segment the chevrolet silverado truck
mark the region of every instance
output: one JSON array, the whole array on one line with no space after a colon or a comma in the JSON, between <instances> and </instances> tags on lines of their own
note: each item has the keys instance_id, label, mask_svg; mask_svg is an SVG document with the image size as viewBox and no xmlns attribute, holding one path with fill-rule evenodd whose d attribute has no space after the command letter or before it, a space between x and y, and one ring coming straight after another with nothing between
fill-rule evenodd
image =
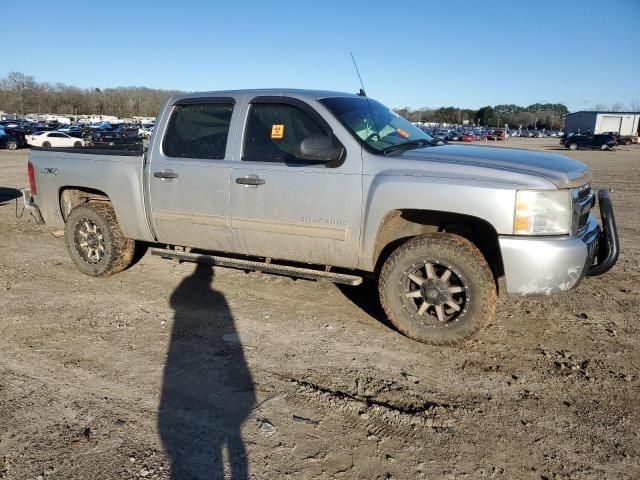
<instances>
[{"instance_id":1,"label":"chevrolet silverado truck","mask_svg":"<svg viewBox=\"0 0 640 480\"><path fill-rule=\"evenodd\" d=\"M24 202L37 221L64 228L68 254L81 273L100 277L125 270L133 261L135 244L152 244L151 253L173 259L356 285L366 276L376 278L380 301L389 320L407 337L430 344L453 344L467 339L494 318L498 293L516 296L555 294L576 287L585 276L603 274L617 262L619 247L613 211L607 190L592 191L590 174L585 164L555 153L477 146L440 144L385 106L363 94L293 90L245 90L172 95L163 106L148 147L140 152L95 149L32 149L28 166L30 189L24 191ZM602 221L598 223L591 210L598 202Z\"/></svg>"}]
</instances>

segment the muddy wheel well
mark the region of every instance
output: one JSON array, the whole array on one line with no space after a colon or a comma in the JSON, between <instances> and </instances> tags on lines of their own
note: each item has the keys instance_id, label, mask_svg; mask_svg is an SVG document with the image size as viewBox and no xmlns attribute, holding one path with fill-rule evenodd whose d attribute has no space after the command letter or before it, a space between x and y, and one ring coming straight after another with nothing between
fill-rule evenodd
<instances>
[{"instance_id":1,"label":"muddy wheel well","mask_svg":"<svg viewBox=\"0 0 640 480\"><path fill-rule=\"evenodd\" d=\"M378 272L386 259L399 245L416 236L428 233L443 232L453 233L468 239L477 246L487 261L496 279L504 274L498 241L498 234L491 224L480 218L448 212L409 209L391 211L385 217L378 231L374 253L375 265Z\"/></svg>"},{"instance_id":2,"label":"muddy wheel well","mask_svg":"<svg viewBox=\"0 0 640 480\"><path fill-rule=\"evenodd\" d=\"M60 210L65 221L73 208L89 201L105 201L109 202L110 198L103 192L99 190L83 187L64 187L60 192L59 203L60 201Z\"/></svg>"}]
</instances>

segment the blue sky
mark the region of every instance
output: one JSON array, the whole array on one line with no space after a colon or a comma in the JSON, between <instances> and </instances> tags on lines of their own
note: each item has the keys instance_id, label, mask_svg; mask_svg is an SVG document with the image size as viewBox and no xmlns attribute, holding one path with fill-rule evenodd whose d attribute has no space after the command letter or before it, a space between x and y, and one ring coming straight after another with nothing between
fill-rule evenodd
<instances>
[{"instance_id":1,"label":"blue sky","mask_svg":"<svg viewBox=\"0 0 640 480\"><path fill-rule=\"evenodd\" d=\"M471 108L502 103L526 105L539 101L564 103L572 110L587 109L597 104L629 103L640 100L640 0L472 1L422 1L398 0L362 2L354 0L294 1L282 0L247 2L116 0L101 2L65 0L30 3L13 0L3 4L2 37L16 39L0 60L0 77L17 70L34 76L38 81L61 82L86 87L143 86L191 91L270 87L318 88L357 92L359 85L348 52L355 54L369 95L392 107L455 106Z\"/></svg>"}]
</instances>

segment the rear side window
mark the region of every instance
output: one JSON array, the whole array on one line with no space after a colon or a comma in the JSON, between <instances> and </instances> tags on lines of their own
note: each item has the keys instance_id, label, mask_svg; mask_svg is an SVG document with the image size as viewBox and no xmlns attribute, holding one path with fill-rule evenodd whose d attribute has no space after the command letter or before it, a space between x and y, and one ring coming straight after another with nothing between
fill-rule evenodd
<instances>
[{"instance_id":1,"label":"rear side window","mask_svg":"<svg viewBox=\"0 0 640 480\"><path fill-rule=\"evenodd\" d=\"M326 134L323 128L306 113L297 107L288 104L266 103L256 103L251 106L245 136L243 160L271 162L290 162L295 163L298 159L295 153L299 144L303 139L312 134Z\"/></svg>"},{"instance_id":2,"label":"rear side window","mask_svg":"<svg viewBox=\"0 0 640 480\"><path fill-rule=\"evenodd\" d=\"M208 103L206 104L192 104L175 106L168 124L163 143L164 154L170 157L208 159L224 159L233 108L233 104L219 103Z\"/></svg>"}]
</instances>

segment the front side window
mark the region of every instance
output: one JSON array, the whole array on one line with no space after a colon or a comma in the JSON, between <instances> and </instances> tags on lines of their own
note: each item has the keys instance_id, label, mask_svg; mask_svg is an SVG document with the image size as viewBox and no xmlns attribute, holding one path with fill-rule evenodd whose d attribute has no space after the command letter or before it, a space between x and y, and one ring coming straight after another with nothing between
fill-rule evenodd
<instances>
[{"instance_id":1,"label":"front side window","mask_svg":"<svg viewBox=\"0 0 640 480\"><path fill-rule=\"evenodd\" d=\"M385 153L401 148L420 147L434 144L432 138L420 129L379 102L365 97L333 97L319 100L350 132L358 140L367 147L375 152Z\"/></svg>"},{"instance_id":2,"label":"front side window","mask_svg":"<svg viewBox=\"0 0 640 480\"><path fill-rule=\"evenodd\" d=\"M294 163L301 160L295 154L301 142L307 137L314 134L328 135L326 131L313 119L307 113L296 107L288 104L270 103L256 103L251 106L245 133L243 160L273 162Z\"/></svg>"},{"instance_id":3,"label":"front side window","mask_svg":"<svg viewBox=\"0 0 640 480\"><path fill-rule=\"evenodd\" d=\"M163 152L170 157L206 159L224 159L233 108L233 104L221 103L204 103L197 104L176 105L168 123L163 143Z\"/></svg>"}]
</instances>

